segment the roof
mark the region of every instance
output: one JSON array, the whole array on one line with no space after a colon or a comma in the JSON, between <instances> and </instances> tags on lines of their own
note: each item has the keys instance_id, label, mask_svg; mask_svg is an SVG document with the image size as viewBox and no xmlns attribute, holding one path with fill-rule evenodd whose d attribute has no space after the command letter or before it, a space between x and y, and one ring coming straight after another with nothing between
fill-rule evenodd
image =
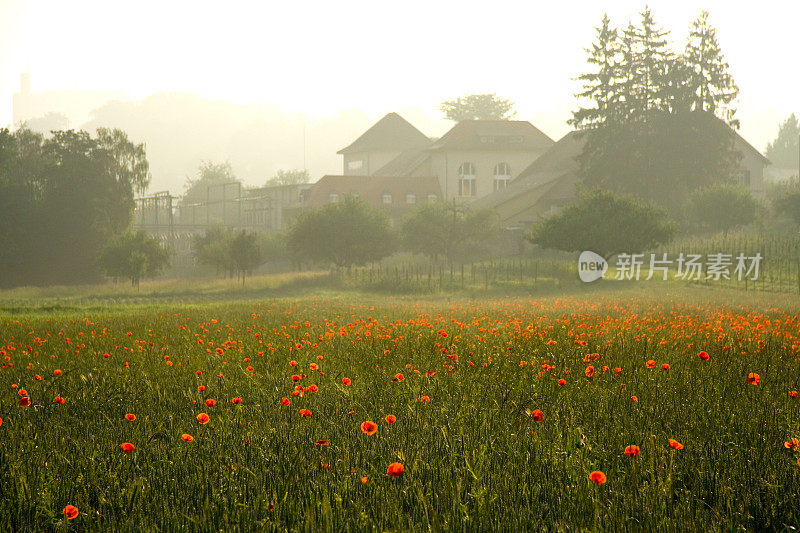
<instances>
[{"instance_id":1,"label":"roof","mask_svg":"<svg viewBox=\"0 0 800 533\"><path fill-rule=\"evenodd\" d=\"M352 153L376 150L396 150L400 151L424 147L430 144L430 139L398 114L393 112L386 115L348 146L338 151L338 154Z\"/></svg>"},{"instance_id":2,"label":"roof","mask_svg":"<svg viewBox=\"0 0 800 533\"><path fill-rule=\"evenodd\" d=\"M430 153L423 149L407 150L402 152L388 163L375 172L376 175L385 176L406 176L410 174L427 159L430 157Z\"/></svg>"},{"instance_id":3,"label":"roof","mask_svg":"<svg viewBox=\"0 0 800 533\"><path fill-rule=\"evenodd\" d=\"M437 178L433 176L418 177L414 176L361 176L339 175L325 175L310 188L307 195L305 205L311 207L320 206L329 203L330 194L335 193L341 195L356 194L371 205L384 205L382 201L382 195L386 193L392 194L395 205L405 204L405 195L409 193L414 194L421 200L429 195L435 195L440 198L442 197L441 189Z\"/></svg>"},{"instance_id":4,"label":"roof","mask_svg":"<svg viewBox=\"0 0 800 533\"><path fill-rule=\"evenodd\" d=\"M579 132L570 132L553 145L519 174L507 187L494 192L473 202L475 206L493 207L501 204L521 194L550 182L558 180L571 175L575 175L579 169L579 165L576 159L583 151L584 140Z\"/></svg>"},{"instance_id":5,"label":"roof","mask_svg":"<svg viewBox=\"0 0 800 533\"><path fill-rule=\"evenodd\" d=\"M544 150L550 147L554 141L527 121L493 120L466 120L458 123L443 136L428 147L428 150L460 149L471 150Z\"/></svg>"}]
</instances>

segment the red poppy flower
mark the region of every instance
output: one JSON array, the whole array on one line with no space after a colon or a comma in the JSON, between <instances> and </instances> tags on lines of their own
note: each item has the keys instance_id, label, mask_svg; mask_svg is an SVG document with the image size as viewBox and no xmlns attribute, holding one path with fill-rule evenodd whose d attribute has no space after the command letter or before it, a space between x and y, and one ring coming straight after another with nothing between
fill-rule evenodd
<instances>
[{"instance_id":1,"label":"red poppy flower","mask_svg":"<svg viewBox=\"0 0 800 533\"><path fill-rule=\"evenodd\" d=\"M59 369L55 369L54 371L54 375L57 376L58 376L62 375L63 371Z\"/></svg>"},{"instance_id":2,"label":"red poppy flower","mask_svg":"<svg viewBox=\"0 0 800 533\"><path fill-rule=\"evenodd\" d=\"M405 377L404 376L402 373L397 373L392 381L400 382L404 381Z\"/></svg>"},{"instance_id":3,"label":"red poppy flower","mask_svg":"<svg viewBox=\"0 0 800 533\"><path fill-rule=\"evenodd\" d=\"M665 363L663 364L662 365L662 370L668 370L670 369L670 365L666 363Z\"/></svg>"},{"instance_id":4,"label":"red poppy flower","mask_svg":"<svg viewBox=\"0 0 800 533\"><path fill-rule=\"evenodd\" d=\"M638 402L638 397L634 395L635 396L631 396L631 400L634 402Z\"/></svg>"},{"instance_id":5,"label":"red poppy flower","mask_svg":"<svg viewBox=\"0 0 800 533\"><path fill-rule=\"evenodd\" d=\"M788 392L789 396L789 397L794 399L798 398L798 391L794 390L792 390Z\"/></svg>"},{"instance_id":6,"label":"red poppy flower","mask_svg":"<svg viewBox=\"0 0 800 533\"><path fill-rule=\"evenodd\" d=\"M597 485L603 485L607 480L606 475L601 471L592 471L589 476L590 480Z\"/></svg>"},{"instance_id":7,"label":"red poppy flower","mask_svg":"<svg viewBox=\"0 0 800 533\"><path fill-rule=\"evenodd\" d=\"M2 426L3 419L0 417L0 426Z\"/></svg>"},{"instance_id":8,"label":"red poppy flower","mask_svg":"<svg viewBox=\"0 0 800 533\"><path fill-rule=\"evenodd\" d=\"M351 384L351 380L349 378L345 377L343 379L342 377L342 382L345 386L349 386Z\"/></svg>"},{"instance_id":9,"label":"red poppy flower","mask_svg":"<svg viewBox=\"0 0 800 533\"><path fill-rule=\"evenodd\" d=\"M532 411L531 415L534 421L540 422L544 420L544 415L542 411L538 409L536 409Z\"/></svg>"},{"instance_id":10,"label":"red poppy flower","mask_svg":"<svg viewBox=\"0 0 800 533\"><path fill-rule=\"evenodd\" d=\"M205 391L206 389L206 387L202 385L198 386L197 390L201 392Z\"/></svg>"},{"instance_id":11,"label":"red poppy flower","mask_svg":"<svg viewBox=\"0 0 800 533\"><path fill-rule=\"evenodd\" d=\"M677 450L679 450L683 449L683 445L679 442L678 441L671 438L669 439L668 440L669 446Z\"/></svg>"},{"instance_id":12,"label":"red poppy flower","mask_svg":"<svg viewBox=\"0 0 800 533\"><path fill-rule=\"evenodd\" d=\"M253 373L254 371L254 367L250 366L249 365L246 369L249 373Z\"/></svg>"},{"instance_id":13,"label":"red poppy flower","mask_svg":"<svg viewBox=\"0 0 800 533\"><path fill-rule=\"evenodd\" d=\"M635 457L639 455L640 455L640 448L636 445L630 445L625 448L624 453L626 455L630 457Z\"/></svg>"},{"instance_id":14,"label":"red poppy flower","mask_svg":"<svg viewBox=\"0 0 800 533\"><path fill-rule=\"evenodd\" d=\"M23 407L26 407L30 405L31 403L31 401L29 397L25 396L26 397L22 397L19 401L19 405Z\"/></svg>"},{"instance_id":15,"label":"red poppy flower","mask_svg":"<svg viewBox=\"0 0 800 533\"><path fill-rule=\"evenodd\" d=\"M557 383L559 387L560 386L564 386L566 383L565 379L561 378L562 379L559 379Z\"/></svg>"},{"instance_id":16,"label":"red poppy flower","mask_svg":"<svg viewBox=\"0 0 800 533\"><path fill-rule=\"evenodd\" d=\"M794 451L797 451L800 446L800 442L797 438L793 438L789 441L785 442L784 443L785 448L790 449Z\"/></svg>"},{"instance_id":17,"label":"red poppy flower","mask_svg":"<svg viewBox=\"0 0 800 533\"><path fill-rule=\"evenodd\" d=\"M747 383L751 384L752 385L759 385L760 383L760 375L756 373L752 372L750 374L749 372L747 379Z\"/></svg>"},{"instance_id":18,"label":"red poppy flower","mask_svg":"<svg viewBox=\"0 0 800 533\"><path fill-rule=\"evenodd\" d=\"M242 402L242 398L240 397L235 397L231 400L234 405L240 404Z\"/></svg>"},{"instance_id":19,"label":"red poppy flower","mask_svg":"<svg viewBox=\"0 0 800 533\"><path fill-rule=\"evenodd\" d=\"M422 403L426 403L430 402L430 397L428 396L421 396L420 400Z\"/></svg>"},{"instance_id":20,"label":"red poppy flower","mask_svg":"<svg viewBox=\"0 0 800 533\"><path fill-rule=\"evenodd\" d=\"M647 368L653 368L655 365L655 361L653 360L648 360L646 363Z\"/></svg>"},{"instance_id":21,"label":"red poppy flower","mask_svg":"<svg viewBox=\"0 0 800 533\"><path fill-rule=\"evenodd\" d=\"M185 433L181 435L181 438L184 442L189 443L193 441L194 440L192 435Z\"/></svg>"},{"instance_id":22,"label":"red poppy flower","mask_svg":"<svg viewBox=\"0 0 800 533\"><path fill-rule=\"evenodd\" d=\"M366 477L362 477L361 480L362 484L367 484L368 482L368 477L364 476Z\"/></svg>"},{"instance_id":23,"label":"red poppy flower","mask_svg":"<svg viewBox=\"0 0 800 533\"><path fill-rule=\"evenodd\" d=\"M202 376L202 372L201 370L197 370L196 373L197 376Z\"/></svg>"},{"instance_id":24,"label":"red poppy flower","mask_svg":"<svg viewBox=\"0 0 800 533\"><path fill-rule=\"evenodd\" d=\"M307 409L301 409L300 408L299 413L302 417L311 417L312 415L311 411Z\"/></svg>"},{"instance_id":25,"label":"red poppy flower","mask_svg":"<svg viewBox=\"0 0 800 533\"><path fill-rule=\"evenodd\" d=\"M134 444L127 442L123 442L120 446L123 451L128 454L132 452L135 448Z\"/></svg>"},{"instance_id":26,"label":"red poppy flower","mask_svg":"<svg viewBox=\"0 0 800 533\"><path fill-rule=\"evenodd\" d=\"M698 354L698 356L701 360L706 361L710 360L709 359L709 354L705 351L700 351Z\"/></svg>"},{"instance_id":27,"label":"red poppy flower","mask_svg":"<svg viewBox=\"0 0 800 533\"><path fill-rule=\"evenodd\" d=\"M587 377L591 378L594 374L595 369L594 368L594 367L590 365L591 366L586 367L585 372L586 377Z\"/></svg>"},{"instance_id":28,"label":"red poppy flower","mask_svg":"<svg viewBox=\"0 0 800 533\"><path fill-rule=\"evenodd\" d=\"M293 382L297 382L301 380L301 377L298 375L293 375L292 374L291 379Z\"/></svg>"},{"instance_id":29,"label":"red poppy flower","mask_svg":"<svg viewBox=\"0 0 800 533\"><path fill-rule=\"evenodd\" d=\"M208 398L205 403L207 407L212 407L216 405L216 400L211 398Z\"/></svg>"},{"instance_id":30,"label":"red poppy flower","mask_svg":"<svg viewBox=\"0 0 800 533\"><path fill-rule=\"evenodd\" d=\"M70 520L75 518L78 516L79 512L78 508L73 505L68 505L64 507L63 511L62 511L66 518Z\"/></svg>"},{"instance_id":31,"label":"red poppy flower","mask_svg":"<svg viewBox=\"0 0 800 533\"><path fill-rule=\"evenodd\" d=\"M201 424L205 424L209 422L210 420L210 416L206 413L202 412L197 415L197 421Z\"/></svg>"},{"instance_id":32,"label":"red poppy flower","mask_svg":"<svg viewBox=\"0 0 800 533\"><path fill-rule=\"evenodd\" d=\"M65 402L65 400L63 397L57 396L54 399L55 403L62 404L66 403Z\"/></svg>"},{"instance_id":33,"label":"red poppy flower","mask_svg":"<svg viewBox=\"0 0 800 533\"><path fill-rule=\"evenodd\" d=\"M137 417L136 416L136 415L131 413L127 413L125 416L125 418L129 421L135 421Z\"/></svg>"},{"instance_id":34,"label":"red poppy flower","mask_svg":"<svg viewBox=\"0 0 800 533\"><path fill-rule=\"evenodd\" d=\"M368 435L372 435L376 433L378 429L378 425L372 421L365 421L360 426L362 432Z\"/></svg>"},{"instance_id":35,"label":"red poppy flower","mask_svg":"<svg viewBox=\"0 0 800 533\"><path fill-rule=\"evenodd\" d=\"M313 384L312 384L306 389L310 392L318 392L319 389L317 385Z\"/></svg>"},{"instance_id":36,"label":"red poppy flower","mask_svg":"<svg viewBox=\"0 0 800 533\"><path fill-rule=\"evenodd\" d=\"M319 440L314 443L317 445L323 446L327 446L329 445L329 441L327 440Z\"/></svg>"},{"instance_id":37,"label":"red poppy flower","mask_svg":"<svg viewBox=\"0 0 800 533\"><path fill-rule=\"evenodd\" d=\"M390 414L385 417L385 421L390 424L395 423L396 421L396 416L392 414Z\"/></svg>"},{"instance_id":38,"label":"red poppy flower","mask_svg":"<svg viewBox=\"0 0 800 533\"><path fill-rule=\"evenodd\" d=\"M298 365L298 362L294 360L291 360L289 363L290 366L295 367Z\"/></svg>"},{"instance_id":39,"label":"red poppy flower","mask_svg":"<svg viewBox=\"0 0 800 533\"><path fill-rule=\"evenodd\" d=\"M387 474L392 477L396 478L402 476L404 472L404 467L401 463L397 462L393 462L388 466L387 470Z\"/></svg>"},{"instance_id":40,"label":"red poppy flower","mask_svg":"<svg viewBox=\"0 0 800 533\"><path fill-rule=\"evenodd\" d=\"M291 402L288 398L284 397L281 400L281 405L287 407L285 406L289 406Z\"/></svg>"}]
</instances>

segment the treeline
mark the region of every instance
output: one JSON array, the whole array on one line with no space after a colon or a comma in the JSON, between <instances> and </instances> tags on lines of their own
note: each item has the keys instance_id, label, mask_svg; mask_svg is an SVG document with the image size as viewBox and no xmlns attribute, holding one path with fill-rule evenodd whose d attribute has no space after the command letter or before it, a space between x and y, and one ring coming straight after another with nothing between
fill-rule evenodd
<instances>
[{"instance_id":1,"label":"treeline","mask_svg":"<svg viewBox=\"0 0 800 533\"><path fill-rule=\"evenodd\" d=\"M150 175L144 145L131 143L124 132L100 128L94 137L85 131L55 131L47 137L26 129L11 132L7 129L0 130L0 286L93 283L102 280L104 272L128 277L131 264L138 265L134 272L154 272L140 252L130 246L126 257L107 252L108 248L119 245L131 226L135 191L143 192L148 186ZM149 237L143 236L139 240L146 247L151 245ZM106 264L101 260L104 254L117 265Z\"/></svg>"}]
</instances>

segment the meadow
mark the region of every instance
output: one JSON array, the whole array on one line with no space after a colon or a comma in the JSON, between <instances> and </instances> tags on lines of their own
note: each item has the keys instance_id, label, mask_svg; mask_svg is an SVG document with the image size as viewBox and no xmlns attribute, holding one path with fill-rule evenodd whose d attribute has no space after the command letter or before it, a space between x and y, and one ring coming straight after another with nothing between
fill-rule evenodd
<instances>
[{"instance_id":1,"label":"meadow","mask_svg":"<svg viewBox=\"0 0 800 533\"><path fill-rule=\"evenodd\" d=\"M399 296L308 290L296 294L207 292L199 301L152 297L144 284L142 294L99 289L95 301L59 297L56 305L34 289L0 294L0 530L262 530L266 531L427 530L677 530L788 529L799 525L800 439L800 320L797 296L676 287L576 290L569 294L488 296L478 299L455 295Z\"/></svg>"}]
</instances>

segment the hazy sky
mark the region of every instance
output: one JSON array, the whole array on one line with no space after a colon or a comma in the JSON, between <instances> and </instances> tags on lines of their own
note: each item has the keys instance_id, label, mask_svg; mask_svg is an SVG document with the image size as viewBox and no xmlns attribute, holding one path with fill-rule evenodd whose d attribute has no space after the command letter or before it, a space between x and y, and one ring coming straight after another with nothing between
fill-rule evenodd
<instances>
[{"instance_id":1,"label":"hazy sky","mask_svg":"<svg viewBox=\"0 0 800 533\"><path fill-rule=\"evenodd\" d=\"M313 116L333 115L341 109L360 108L375 116L406 107L419 107L436 117L440 101L470 93L494 92L517 103L518 113L555 139L566 132L577 84L571 79L586 69L584 47L588 46L604 11L620 26L646 5L637 1L487 2L387 1L184 1L0 0L0 126L11 123L11 95L18 90L20 72L32 73L32 90L107 89L128 91L134 99L162 91L181 91L241 103L270 103ZM659 24L674 31L671 38L682 47L688 25L701 9L708 9L741 94L738 105L743 135L761 150L776 133L778 121L792 112L800 112L800 40L800 1L763 1L757 2L660 0L648 2Z\"/></svg>"}]
</instances>

